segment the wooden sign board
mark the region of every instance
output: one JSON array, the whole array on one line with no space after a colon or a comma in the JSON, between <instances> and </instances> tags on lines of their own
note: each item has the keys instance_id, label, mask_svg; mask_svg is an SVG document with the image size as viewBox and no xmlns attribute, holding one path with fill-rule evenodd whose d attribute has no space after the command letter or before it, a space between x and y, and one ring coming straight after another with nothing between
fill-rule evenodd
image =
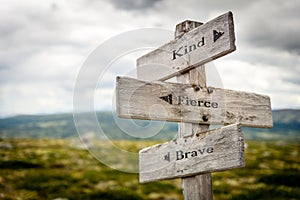
<instances>
[{"instance_id":1,"label":"wooden sign board","mask_svg":"<svg viewBox=\"0 0 300 200\"><path fill-rule=\"evenodd\" d=\"M204 64L210 61L232 52L236 49L235 42L233 16L231 12L228 12L190 31L182 36L181 38L173 40L157 49L141 57L137 61L137 70L138 78L144 80L166 80L186 71Z\"/></svg>"},{"instance_id":2,"label":"wooden sign board","mask_svg":"<svg viewBox=\"0 0 300 200\"><path fill-rule=\"evenodd\" d=\"M244 141L240 126L236 124L217 129L187 137L178 139L165 143L142 149L139 153L139 159L140 181L142 183L151 182L160 180L171 179L179 177L184 177L198 174L221 171L245 166L244 153Z\"/></svg>"},{"instance_id":3,"label":"wooden sign board","mask_svg":"<svg viewBox=\"0 0 300 200\"><path fill-rule=\"evenodd\" d=\"M116 94L117 113L119 117L150 120L156 120L208 124L230 124L239 123L243 126L269 128L273 126L272 115L270 100L268 96L251 93L228 90L217 88L201 88L195 85L163 82L158 81L152 82L148 82L126 77L117 77Z\"/></svg>"}]
</instances>

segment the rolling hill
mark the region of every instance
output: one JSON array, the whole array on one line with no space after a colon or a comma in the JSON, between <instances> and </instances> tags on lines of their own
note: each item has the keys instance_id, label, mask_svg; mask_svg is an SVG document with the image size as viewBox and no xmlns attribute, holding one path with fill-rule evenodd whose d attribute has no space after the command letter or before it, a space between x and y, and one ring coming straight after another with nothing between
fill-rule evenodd
<instances>
[{"instance_id":1,"label":"rolling hill","mask_svg":"<svg viewBox=\"0 0 300 200\"><path fill-rule=\"evenodd\" d=\"M70 112L69 114L34 115L23 115L0 119L0 137L9 138L71 138L78 137L76 127L74 121L73 116ZM300 110L290 110L274 110L273 113L274 127L271 129L266 129L250 128L244 127L243 131L246 139L259 140L285 140L300 141ZM118 123L114 119L112 113L108 112L97 112L96 115L100 126L107 137L114 140L139 140L139 138L128 134L124 130L124 125L126 130L133 130L132 123L123 118L121 121L123 128L119 128ZM166 123L159 133L149 139L155 140L164 139L171 139L176 136L177 128L177 123ZM82 118L80 129L89 132L91 131L97 133L98 129L89 119L92 115L88 113L82 113L80 117ZM134 120L134 123L138 124L142 128L148 125L149 121L138 120Z\"/></svg>"}]
</instances>

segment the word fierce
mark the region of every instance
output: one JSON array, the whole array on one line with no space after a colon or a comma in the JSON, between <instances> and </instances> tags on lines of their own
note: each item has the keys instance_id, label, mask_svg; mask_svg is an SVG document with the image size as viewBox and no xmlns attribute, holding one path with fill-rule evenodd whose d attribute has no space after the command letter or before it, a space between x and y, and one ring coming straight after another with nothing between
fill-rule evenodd
<instances>
[{"instance_id":1,"label":"word fierce","mask_svg":"<svg viewBox=\"0 0 300 200\"><path fill-rule=\"evenodd\" d=\"M180 160L189 158L190 157L195 157L205 154L203 153L211 154L209 153L213 153L214 150L213 147L208 147L206 148L207 147L193 151L184 152L180 150L181 151L176 151L176 160Z\"/></svg>"},{"instance_id":2,"label":"word fierce","mask_svg":"<svg viewBox=\"0 0 300 200\"><path fill-rule=\"evenodd\" d=\"M204 107L210 108L210 107L214 108L218 108L218 103L216 102L204 101L200 100L196 100L190 99L187 97L182 96L178 96L178 104L181 105L193 106Z\"/></svg>"},{"instance_id":3,"label":"word fierce","mask_svg":"<svg viewBox=\"0 0 300 200\"><path fill-rule=\"evenodd\" d=\"M182 46L175 50L173 50L172 55L172 60L174 60L178 57L180 57L189 53L195 50L200 47L205 45L204 38L203 36L202 39L196 43L189 46L185 45L186 46Z\"/></svg>"}]
</instances>

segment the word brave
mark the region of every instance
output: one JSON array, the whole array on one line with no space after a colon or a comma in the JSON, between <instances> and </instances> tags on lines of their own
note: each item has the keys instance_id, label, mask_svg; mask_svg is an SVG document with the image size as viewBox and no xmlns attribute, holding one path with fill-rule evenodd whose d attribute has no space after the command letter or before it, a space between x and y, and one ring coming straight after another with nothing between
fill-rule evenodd
<instances>
[{"instance_id":1,"label":"word brave","mask_svg":"<svg viewBox=\"0 0 300 200\"><path fill-rule=\"evenodd\" d=\"M198 149L197 151L185 152L184 152L180 150L181 151L176 151L176 160L180 160L189 158L190 157L196 157L202 155L206 152L208 154L213 153L214 150L213 147L210 147L206 148Z\"/></svg>"},{"instance_id":2,"label":"word brave","mask_svg":"<svg viewBox=\"0 0 300 200\"><path fill-rule=\"evenodd\" d=\"M195 50L200 47L205 45L204 41L204 37L202 37L202 39L194 44L193 44L189 46L185 45L186 46L182 46L175 50L173 50L172 55L172 60L175 60L177 57L176 56L180 57L189 53Z\"/></svg>"}]
</instances>

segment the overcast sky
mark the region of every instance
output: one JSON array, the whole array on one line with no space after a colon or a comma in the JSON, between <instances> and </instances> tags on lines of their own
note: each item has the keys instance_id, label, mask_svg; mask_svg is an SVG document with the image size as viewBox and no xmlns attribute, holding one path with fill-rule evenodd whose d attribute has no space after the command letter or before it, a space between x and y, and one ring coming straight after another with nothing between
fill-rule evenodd
<instances>
[{"instance_id":1,"label":"overcast sky","mask_svg":"<svg viewBox=\"0 0 300 200\"><path fill-rule=\"evenodd\" d=\"M234 17L237 50L230 54L213 62L221 77L224 88L229 89L240 90L270 95L273 109L288 108L300 108L300 0L266 0L242 1L238 0L222 1L188 0L184 1L174 0L105 0L101 1L91 0L75 0L71 1L59 0L46 0L42 1L34 0L1 0L0 13L0 117L21 114L34 114L64 112L72 112L73 106L73 89L80 71L87 58L98 47L113 37L140 28L158 28L173 31L176 24L187 19L205 22L231 10ZM114 75L125 75L131 72L135 67L134 53L117 63L104 76L103 89L99 85L101 92L95 95L97 103L96 109L106 109L111 107L115 79ZM143 37L152 37L149 33Z\"/></svg>"}]
</instances>

